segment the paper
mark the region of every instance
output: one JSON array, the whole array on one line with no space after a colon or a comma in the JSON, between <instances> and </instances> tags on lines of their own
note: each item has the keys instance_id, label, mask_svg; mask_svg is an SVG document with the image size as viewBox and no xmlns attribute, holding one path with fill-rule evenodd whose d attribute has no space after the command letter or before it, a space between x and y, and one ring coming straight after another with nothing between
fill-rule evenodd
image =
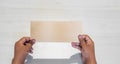
<instances>
[{"instance_id":1,"label":"paper","mask_svg":"<svg viewBox=\"0 0 120 64\"><path fill-rule=\"evenodd\" d=\"M33 59L67 59L71 58L71 56L75 54L80 53L80 51L76 49L71 46L71 43L61 42L56 42L58 43L53 42L49 42L43 43L45 42L38 43L38 42L34 45L33 46L34 50L33 51Z\"/></svg>"},{"instance_id":2,"label":"paper","mask_svg":"<svg viewBox=\"0 0 120 64\"><path fill-rule=\"evenodd\" d=\"M34 38L39 42L67 42L78 41L77 35L78 36L80 34L82 34L82 27L80 22L42 22L39 21L35 22L31 22L31 37Z\"/></svg>"},{"instance_id":3,"label":"paper","mask_svg":"<svg viewBox=\"0 0 120 64\"><path fill-rule=\"evenodd\" d=\"M33 53L34 54L28 55L27 60L25 64L82 64L82 62L80 50L76 49L71 46L71 43L63 42L36 42L33 46L33 50L34 48Z\"/></svg>"}]
</instances>

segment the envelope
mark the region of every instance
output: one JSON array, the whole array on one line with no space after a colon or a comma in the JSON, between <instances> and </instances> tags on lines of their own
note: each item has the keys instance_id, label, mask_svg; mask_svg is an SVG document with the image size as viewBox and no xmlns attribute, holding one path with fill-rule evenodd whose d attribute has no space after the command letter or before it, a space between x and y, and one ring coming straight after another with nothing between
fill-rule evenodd
<instances>
[{"instance_id":1,"label":"envelope","mask_svg":"<svg viewBox=\"0 0 120 64\"><path fill-rule=\"evenodd\" d=\"M58 22L53 21L49 22L39 21L32 21L31 24L31 37L34 38L39 42L67 42L78 41L78 38L77 38L79 34L82 34L82 26L81 22L71 22L73 21L69 22L67 22L61 21L63 22L57 21Z\"/></svg>"}]
</instances>

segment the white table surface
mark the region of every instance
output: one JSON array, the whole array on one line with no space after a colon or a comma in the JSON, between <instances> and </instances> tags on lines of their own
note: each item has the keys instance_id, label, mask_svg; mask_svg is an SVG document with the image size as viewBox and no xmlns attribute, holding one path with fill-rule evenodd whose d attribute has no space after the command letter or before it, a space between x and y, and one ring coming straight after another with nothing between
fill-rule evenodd
<instances>
[{"instance_id":1,"label":"white table surface","mask_svg":"<svg viewBox=\"0 0 120 64\"><path fill-rule=\"evenodd\" d=\"M119 31L120 23L120 0L88 0L90 1L84 0L0 0L0 64L10 64L13 56L14 43L20 38L24 36L30 36L30 21L34 20L38 20L51 21L56 20L77 21L81 21L83 26L83 32L91 36L95 43L95 47L97 62L99 64L120 64L120 59L119 61L120 55L119 56L120 52L120 29Z\"/></svg>"}]
</instances>

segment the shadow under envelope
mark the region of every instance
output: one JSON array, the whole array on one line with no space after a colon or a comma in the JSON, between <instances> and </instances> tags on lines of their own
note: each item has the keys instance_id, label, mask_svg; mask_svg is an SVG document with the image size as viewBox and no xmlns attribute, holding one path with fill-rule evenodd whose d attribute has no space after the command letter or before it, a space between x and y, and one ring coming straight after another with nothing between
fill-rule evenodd
<instances>
[{"instance_id":1,"label":"shadow under envelope","mask_svg":"<svg viewBox=\"0 0 120 64\"><path fill-rule=\"evenodd\" d=\"M73 55L69 58L71 59L32 59L34 58L30 55L28 55L26 59L27 61L26 60L25 64L83 64L82 61L81 57L81 53L78 53Z\"/></svg>"}]
</instances>

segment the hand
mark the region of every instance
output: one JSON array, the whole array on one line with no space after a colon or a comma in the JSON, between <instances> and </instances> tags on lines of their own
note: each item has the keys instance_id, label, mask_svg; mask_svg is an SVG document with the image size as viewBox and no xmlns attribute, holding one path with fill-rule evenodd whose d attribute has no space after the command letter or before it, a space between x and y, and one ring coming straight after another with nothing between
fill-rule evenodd
<instances>
[{"instance_id":1,"label":"hand","mask_svg":"<svg viewBox=\"0 0 120 64\"><path fill-rule=\"evenodd\" d=\"M91 38L87 35L80 35L78 36L79 42L72 42L72 46L75 48L79 49L81 52L81 53L83 64L97 64L96 61L94 47L94 43Z\"/></svg>"},{"instance_id":2,"label":"hand","mask_svg":"<svg viewBox=\"0 0 120 64\"><path fill-rule=\"evenodd\" d=\"M28 54L28 53L32 53L32 48L33 50L32 46L35 42L35 39L33 39L29 37L24 37L22 38L18 41L15 43L15 47L13 48L15 48L14 53L14 57L12 63L13 64L24 64L25 59Z\"/></svg>"}]
</instances>

